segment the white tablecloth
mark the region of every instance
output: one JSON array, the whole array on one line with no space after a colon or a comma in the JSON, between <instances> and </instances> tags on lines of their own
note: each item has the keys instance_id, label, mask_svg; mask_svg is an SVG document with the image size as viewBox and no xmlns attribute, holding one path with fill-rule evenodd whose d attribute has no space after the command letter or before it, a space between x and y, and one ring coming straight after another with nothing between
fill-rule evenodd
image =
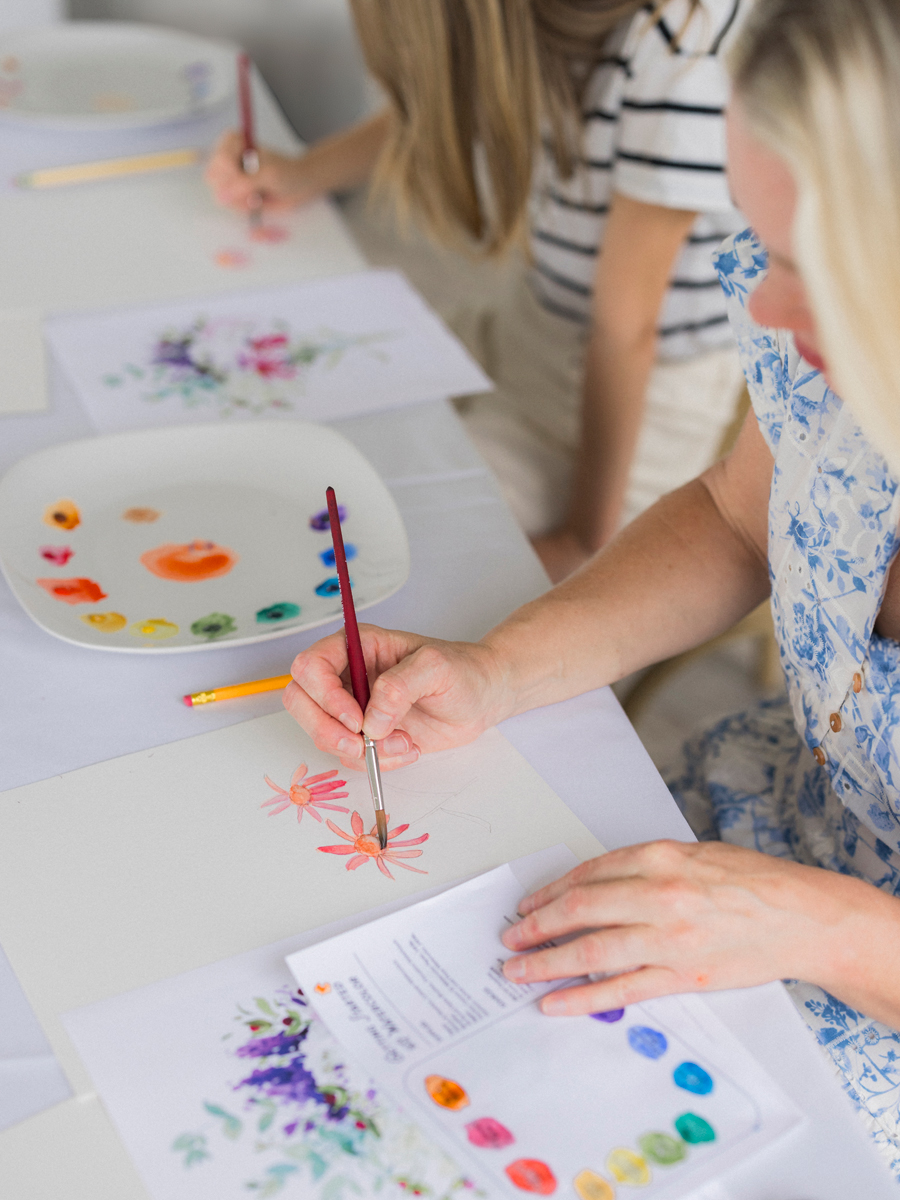
<instances>
[{"instance_id":1,"label":"white tablecloth","mask_svg":"<svg viewBox=\"0 0 900 1200\"><path fill-rule=\"evenodd\" d=\"M153 657L93 653L54 639L34 625L0 584L0 730L0 789L23 783L276 710L280 698L267 695L190 710L179 702L183 692L286 671L293 654L324 632L197 655ZM365 452L388 483L406 522L412 550L412 572L406 587L365 616L381 623L452 637L476 637L512 608L543 590L547 580L448 406L436 403L340 423L339 428ZM711 1004L811 1117L805 1126L706 1193L708 1200L891 1198L897 1194L817 1049L778 984L767 988L710 997ZM612 694L602 691L513 719L503 731L608 848L663 836L687 838L690 833ZM94 1163L90 1143L97 1098L64 1099L69 1090L5 961L0 955L0 1128L8 1124L0 1150L29 1165L15 1189L20 1198L98 1196L92 1182L98 1172L119 1200L134 1193L126 1163ZM18 303L60 308L203 292L214 277L199 266L178 276L178 256L159 247L164 262L157 276L144 271L139 260L126 279L111 260L80 287L78 248L104 224L104 214L140 192L148 204L148 237L175 226L180 203L192 221L203 201L197 178L137 181L41 201L26 210L30 238L44 230L40 246L55 258L53 271L27 272L28 251L7 237L0 252L0 307ZM0 419L0 470L31 450L92 432L64 381L54 376L49 413ZM354 270L360 258L329 205L320 205L298 224L292 256L298 276ZM269 100L259 95L264 137L290 141ZM9 231L26 197L0 194L0 217ZM288 268L273 259L261 274L272 281ZM123 217L117 225L124 249L128 226ZM154 203L165 213L161 224L151 212Z\"/></svg>"}]
</instances>

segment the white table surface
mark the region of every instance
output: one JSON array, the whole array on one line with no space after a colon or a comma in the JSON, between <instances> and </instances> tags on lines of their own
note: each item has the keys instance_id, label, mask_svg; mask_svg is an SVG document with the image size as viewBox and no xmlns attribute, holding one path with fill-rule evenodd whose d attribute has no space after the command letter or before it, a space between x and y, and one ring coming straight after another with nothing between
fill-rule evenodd
<instances>
[{"instance_id":1,"label":"white table surface","mask_svg":"<svg viewBox=\"0 0 900 1200\"><path fill-rule=\"evenodd\" d=\"M276 710L280 697L271 694L189 710L179 702L182 693L232 681L283 673L294 653L330 628L251 646L159 658L95 653L56 640L34 625L0 582L0 731L0 787L5 789ZM412 554L411 578L401 591L366 614L368 620L454 638L475 638L518 604L544 590L547 579L448 405L433 403L335 424L372 460L393 493L408 529ZM811 1118L802 1128L703 1194L710 1200L836 1200L894 1198L898 1192L782 988L770 987L710 996L708 1001ZM136 257L124 279L109 263L80 288L84 248L103 226L106 210L118 209L114 225L122 239L148 202L164 209L155 236L178 224L179 211L205 233L224 219L206 206L198 176L185 174L54 196L28 212L30 248L5 240L0 248L0 306L35 305L51 310L196 294L229 286L200 260L179 263L178 255L160 247L158 272ZM103 1119L95 1095L73 1097L0 951L0 1129L0 1174L21 1198L138 1197L124 1152L91 1153ZM606 689L507 721L502 730L608 848L664 836L687 839L691 834L613 695ZM288 262L266 261L230 286L349 271L358 267L361 259L332 208L322 203L297 219ZM44 414L0 418L0 472L28 452L93 432L70 389L54 370L51 409ZM289 146L292 138L267 95L257 91L263 139ZM7 230L26 197L0 194L0 215Z\"/></svg>"}]
</instances>

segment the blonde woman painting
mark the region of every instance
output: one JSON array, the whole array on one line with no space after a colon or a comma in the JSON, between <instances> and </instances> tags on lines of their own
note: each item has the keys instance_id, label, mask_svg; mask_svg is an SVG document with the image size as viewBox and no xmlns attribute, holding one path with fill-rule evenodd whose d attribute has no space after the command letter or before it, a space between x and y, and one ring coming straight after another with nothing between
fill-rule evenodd
<instances>
[{"instance_id":1,"label":"blonde woman painting","mask_svg":"<svg viewBox=\"0 0 900 1200\"><path fill-rule=\"evenodd\" d=\"M526 951L555 936L585 930L568 944L509 959L505 973L517 981L619 971L603 981L552 993L541 1005L556 1016L606 1010L665 993L741 987L782 978L900 1180L900 569L897 565L900 478L900 5L885 0L758 0L734 52L729 144L731 186L752 227L725 241L716 258L754 406L731 455L645 512L571 579L512 615L475 646L365 627L362 640L374 685L364 717L342 682L347 660L342 635L327 638L296 658L284 703L321 747L360 767L363 727L382 747L384 767L401 766L424 752L461 744L512 713L572 696L702 642L771 596L788 697L724 721L689 747L682 776L671 785L701 841L652 843L605 854L523 901L521 922L503 936L511 951Z\"/></svg>"},{"instance_id":2,"label":"blonde woman painting","mask_svg":"<svg viewBox=\"0 0 900 1200\"><path fill-rule=\"evenodd\" d=\"M261 171L251 180L239 172L239 136L227 136L209 166L208 177L219 201L241 210L258 199L274 209L359 183L371 175L443 243L462 237L488 255L528 241L532 266L498 307L466 295L444 315L496 378L497 392L459 403L468 430L497 475L507 499L554 579L562 578L661 494L691 478L714 459L743 381L710 253L717 243L742 225L724 181L724 106L727 84L720 53L749 0L670 0L650 6L639 0L352 0L367 63L389 99L387 111L293 159L263 152Z\"/></svg>"}]
</instances>

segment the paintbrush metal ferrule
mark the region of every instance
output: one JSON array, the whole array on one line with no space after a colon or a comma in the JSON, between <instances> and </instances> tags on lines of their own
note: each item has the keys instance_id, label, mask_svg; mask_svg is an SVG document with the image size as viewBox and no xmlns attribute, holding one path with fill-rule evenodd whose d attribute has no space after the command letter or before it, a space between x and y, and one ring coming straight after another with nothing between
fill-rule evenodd
<instances>
[{"instance_id":1,"label":"paintbrush metal ferrule","mask_svg":"<svg viewBox=\"0 0 900 1200\"><path fill-rule=\"evenodd\" d=\"M372 739L364 735L366 769L375 810L379 839L382 849L386 848L387 840L387 831L380 769L376 747Z\"/></svg>"}]
</instances>

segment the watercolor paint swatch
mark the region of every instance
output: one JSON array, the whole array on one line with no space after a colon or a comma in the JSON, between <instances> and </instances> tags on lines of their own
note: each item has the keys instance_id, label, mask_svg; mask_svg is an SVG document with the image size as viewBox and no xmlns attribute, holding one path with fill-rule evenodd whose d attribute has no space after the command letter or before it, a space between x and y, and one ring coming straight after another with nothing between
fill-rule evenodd
<instances>
[{"instance_id":1,"label":"watercolor paint swatch","mask_svg":"<svg viewBox=\"0 0 900 1200\"><path fill-rule=\"evenodd\" d=\"M287 961L297 982L340 1044L471 1177L493 1196L576 1195L582 1200L613 1200L636 1188L653 1200L682 1196L790 1130L802 1118L793 1104L697 997L670 997L581 1018L547 1018L535 1002L559 983L513 985L500 970L508 955L499 935L515 918L522 885L506 866L443 894L291 955Z\"/></svg>"},{"instance_id":2,"label":"watercolor paint swatch","mask_svg":"<svg viewBox=\"0 0 900 1200\"><path fill-rule=\"evenodd\" d=\"M288 426L269 421L247 426L206 426L129 432L51 447L18 462L0 483L0 565L20 603L41 627L68 641L102 650L163 653L205 649L289 635L340 616L341 604L328 523L323 517L326 486L337 488L356 604L360 610L395 592L408 577L409 551L402 520L387 487L355 447L334 430L297 421Z\"/></svg>"},{"instance_id":3,"label":"watercolor paint swatch","mask_svg":"<svg viewBox=\"0 0 900 1200\"><path fill-rule=\"evenodd\" d=\"M477 364L398 272L371 271L285 287L116 312L55 318L47 323L48 342L98 430L105 432L162 424L261 417L297 417L326 421L428 400L489 390L493 386Z\"/></svg>"}]
</instances>

